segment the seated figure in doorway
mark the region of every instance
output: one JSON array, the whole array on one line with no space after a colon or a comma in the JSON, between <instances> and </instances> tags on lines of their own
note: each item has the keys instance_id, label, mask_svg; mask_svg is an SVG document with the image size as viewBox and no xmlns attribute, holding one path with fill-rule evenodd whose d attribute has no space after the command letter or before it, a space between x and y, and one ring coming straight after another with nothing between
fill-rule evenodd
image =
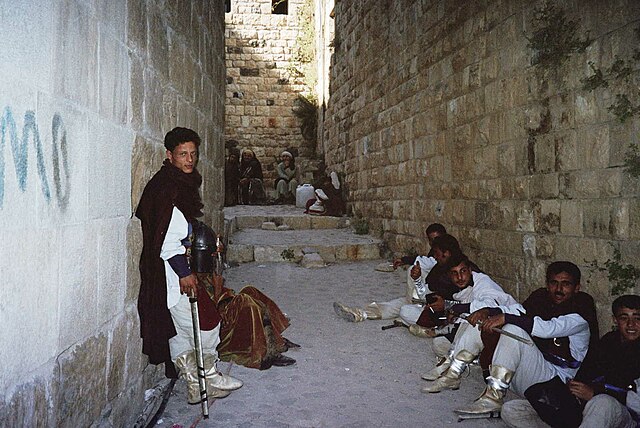
<instances>
[{"instance_id":1,"label":"seated figure in doorway","mask_svg":"<svg viewBox=\"0 0 640 428\"><path fill-rule=\"evenodd\" d=\"M240 165L239 194L239 203L244 204L260 204L264 202L266 198L265 191L263 185L263 175L261 163L256 157L254 152L249 149L243 149Z\"/></svg>"},{"instance_id":2,"label":"seated figure in doorway","mask_svg":"<svg viewBox=\"0 0 640 428\"><path fill-rule=\"evenodd\" d=\"M240 178L239 163L239 150L234 147L229 149L229 153L225 165L225 206L235 206L238 202L238 187Z\"/></svg>"},{"instance_id":3,"label":"seated figure in doorway","mask_svg":"<svg viewBox=\"0 0 640 428\"><path fill-rule=\"evenodd\" d=\"M276 168L278 175L275 182L275 186L277 194L276 204L291 204L295 202L295 194L298 183L297 177L298 173L293 155L288 151L283 151L281 154L281 161Z\"/></svg>"},{"instance_id":4,"label":"seated figure in doorway","mask_svg":"<svg viewBox=\"0 0 640 428\"><path fill-rule=\"evenodd\" d=\"M346 212L346 208L344 200L342 196L340 181L336 172L331 172L330 176L325 176L320 180L320 184L315 191L315 199L310 199L306 204L306 209L305 213L312 215L343 216Z\"/></svg>"}]
</instances>

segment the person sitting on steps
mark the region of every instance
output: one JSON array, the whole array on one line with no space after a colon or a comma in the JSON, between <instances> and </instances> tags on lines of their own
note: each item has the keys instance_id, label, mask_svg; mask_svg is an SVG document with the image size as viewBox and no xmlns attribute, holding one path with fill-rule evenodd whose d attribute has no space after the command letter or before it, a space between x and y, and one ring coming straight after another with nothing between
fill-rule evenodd
<instances>
[{"instance_id":1,"label":"person sitting on steps","mask_svg":"<svg viewBox=\"0 0 640 428\"><path fill-rule=\"evenodd\" d=\"M295 194L298 184L298 180L297 178L298 172L292 152L286 151L281 152L281 162L277 165L276 169L278 176L275 181L275 186L277 197L275 203L280 204L293 204L295 201Z\"/></svg>"}]
</instances>

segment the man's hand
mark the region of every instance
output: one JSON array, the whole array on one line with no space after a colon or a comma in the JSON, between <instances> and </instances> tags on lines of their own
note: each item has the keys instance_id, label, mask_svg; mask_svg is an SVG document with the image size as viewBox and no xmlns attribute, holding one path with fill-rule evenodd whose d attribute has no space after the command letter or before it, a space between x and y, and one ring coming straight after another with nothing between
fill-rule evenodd
<instances>
[{"instance_id":1,"label":"man's hand","mask_svg":"<svg viewBox=\"0 0 640 428\"><path fill-rule=\"evenodd\" d=\"M197 287L198 283L196 275L192 273L188 276L179 279L180 290L181 294L185 294L190 297L196 295Z\"/></svg>"},{"instance_id":2,"label":"man's hand","mask_svg":"<svg viewBox=\"0 0 640 428\"><path fill-rule=\"evenodd\" d=\"M434 311L444 311L444 299L439 295L435 294L433 295L432 296L433 302L427 305L429 307Z\"/></svg>"},{"instance_id":3,"label":"man's hand","mask_svg":"<svg viewBox=\"0 0 640 428\"><path fill-rule=\"evenodd\" d=\"M394 270L403 265L404 264L402 260L398 258L393 260L393 268Z\"/></svg>"},{"instance_id":4,"label":"man's hand","mask_svg":"<svg viewBox=\"0 0 640 428\"><path fill-rule=\"evenodd\" d=\"M484 321L483 320L482 328L481 326L482 331L489 332L493 328L501 328L505 323L505 317L504 313L501 314L489 317Z\"/></svg>"},{"instance_id":5,"label":"man's hand","mask_svg":"<svg viewBox=\"0 0 640 428\"><path fill-rule=\"evenodd\" d=\"M567 384L572 394L577 397L585 401L589 400L595 395L595 391L590 385L580 382L572 380L569 380Z\"/></svg>"},{"instance_id":6,"label":"man's hand","mask_svg":"<svg viewBox=\"0 0 640 428\"><path fill-rule=\"evenodd\" d=\"M484 308L476 311L469 315L466 320L471 324L471 325L476 326L478 322L483 323L489 318L489 310L488 308Z\"/></svg>"},{"instance_id":7,"label":"man's hand","mask_svg":"<svg viewBox=\"0 0 640 428\"><path fill-rule=\"evenodd\" d=\"M421 275L421 269L419 265L420 264L417 264L413 266L410 271L410 275L412 279L417 280Z\"/></svg>"}]
</instances>

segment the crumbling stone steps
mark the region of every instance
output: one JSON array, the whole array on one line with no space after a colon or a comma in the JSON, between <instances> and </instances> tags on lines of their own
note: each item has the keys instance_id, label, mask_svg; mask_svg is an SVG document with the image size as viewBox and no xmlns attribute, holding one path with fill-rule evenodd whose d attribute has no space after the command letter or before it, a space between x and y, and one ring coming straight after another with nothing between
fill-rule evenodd
<instances>
[{"instance_id":1,"label":"crumbling stone steps","mask_svg":"<svg viewBox=\"0 0 640 428\"><path fill-rule=\"evenodd\" d=\"M264 213L255 215L245 215L230 217L225 217L225 221L231 223L231 231L246 229L262 229L264 223L272 223L276 227L286 225L290 229L300 230L305 229L337 229L349 227L349 218L345 217L315 216L308 215L301 213L297 214L277 213L269 214Z\"/></svg>"},{"instance_id":2,"label":"crumbling stone steps","mask_svg":"<svg viewBox=\"0 0 640 428\"><path fill-rule=\"evenodd\" d=\"M305 254L317 253L326 264L339 260L371 260L380 258L380 250L382 240L365 235L356 235L351 228L331 229L277 230L245 229L237 231L230 236L227 248L227 262L299 262Z\"/></svg>"},{"instance_id":3,"label":"crumbling stone steps","mask_svg":"<svg viewBox=\"0 0 640 428\"><path fill-rule=\"evenodd\" d=\"M228 239L227 246L227 261L232 263L257 262L299 262L306 267L317 267L340 260L371 260L380 258L381 240L365 235L358 235L353 232L349 217L314 216L304 214L304 209L290 205L256 206L239 205L224 208L225 226L225 235Z\"/></svg>"}]
</instances>

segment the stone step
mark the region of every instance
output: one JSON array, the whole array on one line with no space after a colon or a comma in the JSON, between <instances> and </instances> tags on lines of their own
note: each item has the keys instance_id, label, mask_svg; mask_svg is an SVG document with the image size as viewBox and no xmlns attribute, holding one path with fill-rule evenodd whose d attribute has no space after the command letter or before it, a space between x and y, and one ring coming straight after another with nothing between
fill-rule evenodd
<instances>
[{"instance_id":1,"label":"stone step","mask_svg":"<svg viewBox=\"0 0 640 428\"><path fill-rule=\"evenodd\" d=\"M325 262L333 262L339 260L369 260L381 258L381 240L367 235L356 235L351 228L316 230L312 229L298 230L277 230L247 229L239 230L231 235L227 248L227 261L232 262L297 262L301 260L304 254L318 253Z\"/></svg>"},{"instance_id":2,"label":"stone step","mask_svg":"<svg viewBox=\"0 0 640 428\"><path fill-rule=\"evenodd\" d=\"M292 229L298 230L309 229L336 229L349 227L350 219L346 217L316 216L304 214L304 209L288 205L281 206L248 206L228 207L224 209L225 219L225 223L230 225L230 232L246 229L260 229L264 223L274 223L276 226L285 225Z\"/></svg>"}]
</instances>

